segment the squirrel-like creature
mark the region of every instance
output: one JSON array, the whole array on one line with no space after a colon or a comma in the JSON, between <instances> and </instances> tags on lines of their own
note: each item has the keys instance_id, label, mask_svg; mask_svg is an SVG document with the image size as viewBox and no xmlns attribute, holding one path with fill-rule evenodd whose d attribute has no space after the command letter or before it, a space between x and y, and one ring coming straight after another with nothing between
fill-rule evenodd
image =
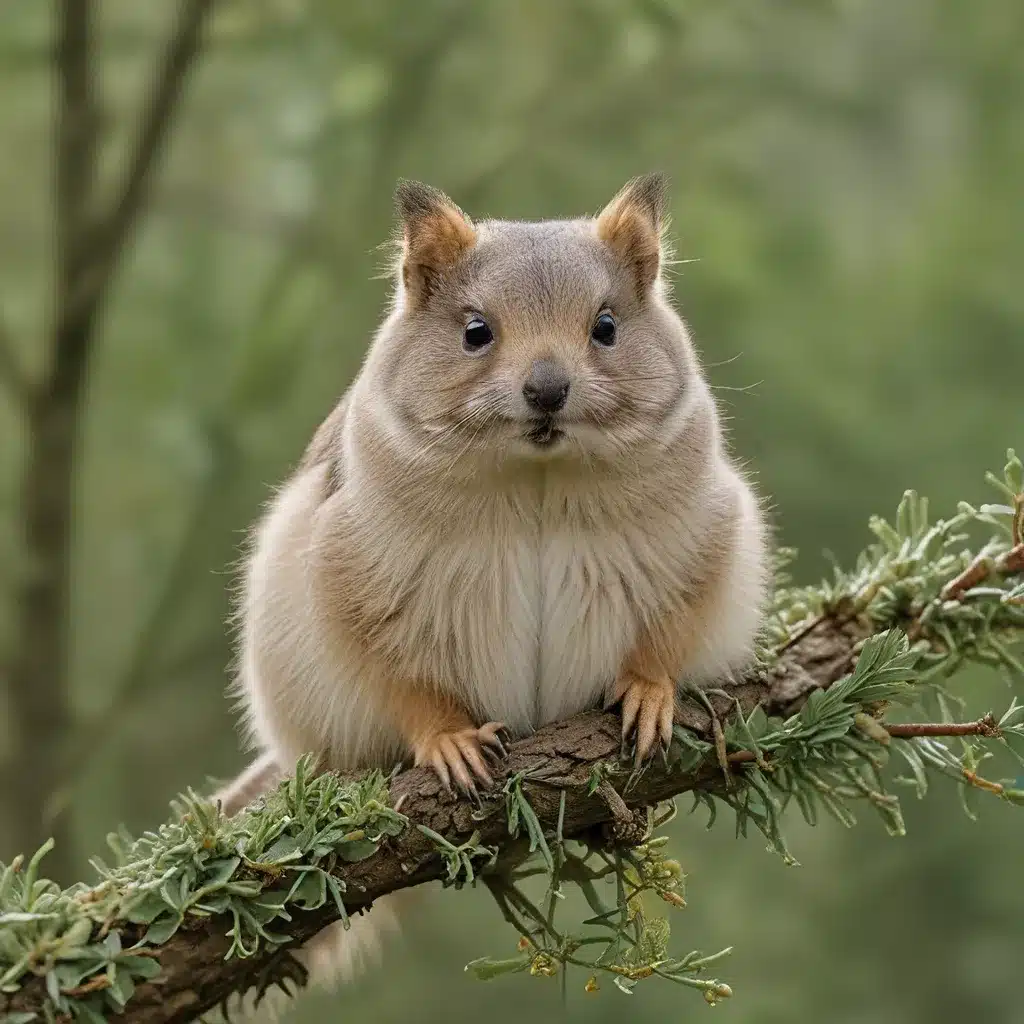
<instances>
[{"instance_id":1,"label":"squirrel-like creature","mask_svg":"<svg viewBox=\"0 0 1024 1024\"><path fill-rule=\"evenodd\" d=\"M516 737L594 706L621 703L623 735L643 760L670 742L677 684L696 686L742 671L751 661L766 589L766 527L759 501L727 451L715 402L684 324L671 303L663 269L664 183L659 175L635 178L595 217L537 223L471 219L442 193L422 184L401 181L395 194L402 232L393 302L357 378L315 435L293 477L278 491L254 534L239 610L241 637L237 688L260 759L219 796L230 814L310 752L323 769L389 768L403 760L432 767L444 784L470 795L493 784L491 755L502 756L504 733ZM346 967L366 945L368 925L361 920L362 935L323 933L307 958Z\"/></svg>"}]
</instances>

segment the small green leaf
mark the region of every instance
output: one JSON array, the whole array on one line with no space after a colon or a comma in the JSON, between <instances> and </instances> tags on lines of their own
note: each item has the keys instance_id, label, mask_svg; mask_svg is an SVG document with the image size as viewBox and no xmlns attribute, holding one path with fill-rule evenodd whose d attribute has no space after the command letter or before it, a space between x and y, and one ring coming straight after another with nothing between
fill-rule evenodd
<instances>
[{"instance_id":1,"label":"small green leaf","mask_svg":"<svg viewBox=\"0 0 1024 1024\"><path fill-rule=\"evenodd\" d=\"M137 956L128 954L120 957L117 962L120 969L129 971L133 977L147 980L158 976L162 969L159 962L152 957Z\"/></svg>"},{"instance_id":2,"label":"small green leaf","mask_svg":"<svg viewBox=\"0 0 1024 1024\"><path fill-rule=\"evenodd\" d=\"M91 1000L76 1000L72 1005L72 1009L75 1016L76 1020L81 1020L89 1024L108 1024L107 1017L93 1006Z\"/></svg>"},{"instance_id":3,"label":"small green leaf","mask_svg":"<svg viewBox=\"0 0 1024 1024\"><path fill-rule=\"evenodd\" d=\"M150 891L126 902L123 913L127 921L138 924L149 924L168 909L168 904L158 893Z\"/></svg>"},{"instance_id":4,"label":"small green leaf","mask_svg":"<svg viewBox=\"0 0 1024 1024\"><path fill-rule=\"evenodd\" d=\"M289 895L289 901L304 909L311 910L319 909L326 902L327 894L326 873L318 870L305 870L293 885Z\"/></svg>"},{"instance_id":5,"label":"small green leaf","mask_svg":"<svg viewBox=\"0 0 1024 1024\"><path fill-rule=\"evenodd\" d=\"M1009 489L1016 495L1024 493L1024 465L1011 447L1007 452L1007 462L1004 468L1004 478Z\"/></svg>"},{"instance_id":6,"label":"small green leaf","mask_svg":"<svg viewBox=\"0 0 1024 1024\"><path fill-rule=\"evenodd\" d=\"M81 984L85 979L101 970L106 965L103 960L91 959L87 962L61 962L56 965L53 970L60 988L66 990L74 988Z\"/></svg>"},{"instance_id":7,"label":"small green leaf","mask_svg":"<svg viewBox=\"0 0 1024 1024\"><path fill-rule=\"evenodd\" d=\"M491 980L500 976L515 973L520 973L528 969L531 961L531 956L521 956L514 958L499 960L495 960L489 957L478 958L466 964L464 970L473 973L477 979L484 981Z\"/></svg>"},{"instance_id":8,"label":"small green leaf","mask_svg":"<svg viewBox=\"0 0 1024 1024\"><path fill-rule=\"evenodd\" d=\"M269 864L280 864L302 858L304 852L296 839L290 836L284 836L272 845L261 858L262 862Z\"/></svg>"},{"instance_id":9,"label":"small green leaf","mask_svg":"<svg viewBox=\"0 0 1024 1024\"><path fill-rule=\"evenodd\" d=\"M134 993L135 987L134 982L127 971L117 971L109 986L104 993L118 1005L123 1008Z\"/></svg>"},{"instance_id":10,"label":"small green leaf","mask_svg":"<svg viewBox=\"0 0 1024 1024\"><path fill-rule=\"evenodd\" d=\"M52 913L15 912L13 911L0 915L0 927L37 921L50 920L58 919L60 915Z\"/></svg>"},{"instance_id":11,"label":"small green leaf","mask_svg":"<svg viewBox=\"0 0 1024 1024\"><path fill-rule=\"evenodd\" d=\"M175 914L169 914L152 922L149 926L141 941L143 944L154 945L161 945L165 943L175 934L182 922L182 918Z\"/></svg>"},{"instance_id":12,"label":"small green leaf","mask_svg":"<svg viewBox=\"0 0 1024 1024\"><path fill-rule=\"evenodd\" d=\"M377 843L367 839L363 839L342 843L334 849L340 859L350 863L364 860L376 853L378 848Z\"/></svg>"}]
</instances>

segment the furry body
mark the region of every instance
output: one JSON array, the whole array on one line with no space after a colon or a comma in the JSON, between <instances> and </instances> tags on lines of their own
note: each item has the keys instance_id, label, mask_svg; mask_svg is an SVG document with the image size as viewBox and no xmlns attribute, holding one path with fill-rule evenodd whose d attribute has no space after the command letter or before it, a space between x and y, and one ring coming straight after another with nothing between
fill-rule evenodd
<instances>
[{"instance_id":1,"label":"furry body","mask_svg":"<svg viewBox=\"0 0 1024 1024\"><path fill-rule=\"evenodd\" d=\"M385 768L412 757L468 791L491 780L483 753L499 746L497 722L516 736L597 705L623 699L624 727L643 757L668 740L676 682L719 679L749 663L765 591L765 528L757 500L725 451L714 401L685 328L669 302L661 274L661 190L656 178L632 182L598 217L557 223L471 222L445 197L423 186L403 184L398 195L403 227L401 274L392 309L378 332L359 377L318 432L294 475L276 495L255 533L240 606L241 644L238 689L252 739L266 761L287 768L311 751L324 769ZM564 382L550 407L538 405L529 385L540 372Z\"/></svg>"}]
</instances>

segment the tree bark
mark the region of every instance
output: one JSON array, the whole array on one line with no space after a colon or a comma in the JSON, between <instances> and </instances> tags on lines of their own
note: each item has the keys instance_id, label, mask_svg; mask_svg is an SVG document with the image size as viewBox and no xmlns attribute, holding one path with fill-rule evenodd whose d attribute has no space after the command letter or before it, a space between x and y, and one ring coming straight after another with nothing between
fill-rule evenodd
<instances>
[{"instance_id":1,"label":"tree bark","mask_svg":"<svg viewBox=\"0 0 1024 1024\"><path fill-rule=\"evenodd\" d=\"M523 788L546 830L554 830L562 791L566 793L563 834L566 838L581 837L594 827L623 818L624 809L642 808L698 788L713 788L723 785L721 770L714 760L689 773L671 771L656 760L627 791L587 793L593 767L619 757L622 725L617 715L594 711L548 727L512 745L506 769L509 774L529 770L531 777ZM164 945L151 950L163 969L160 977L139 986L119 1019L125 1024L182 1024L219 1005L232 994L245 991L274 969L274 961L305 942L338 918L332 903L314 912L292 911L288 944L242 959L228 959L227 919L193 920ZM410 819L410 827L364 862L338 865L334 873L346 883L346 907L350 914L369 909L374 901L390 893L443 878L446 868L433 843L414 826L421 823L457 844L477 829L481 842L507 852L512 848L502 799L487 802L488 816L478 821L470 804L446 795L431 771L415 768L396 777L392 793ZM796 708L813 688L826 687L846 674L855 662L855 645L872 631L862 624L823 619L791 646L773 674L722 686L730 698L714 697L717 712L724 716L739 704L748 714L758 703L774 713L787 714ZM0 998L0 1012L41 1012L46 998L43 979L33 979L14 995ZM710 715L696 704L679 702L675 721L706 735L710 727ZM125 923L121 928L125 946L139 938L137 929ZM286 926L276 922L275 932Z\"/></svg>"}]
</instances>

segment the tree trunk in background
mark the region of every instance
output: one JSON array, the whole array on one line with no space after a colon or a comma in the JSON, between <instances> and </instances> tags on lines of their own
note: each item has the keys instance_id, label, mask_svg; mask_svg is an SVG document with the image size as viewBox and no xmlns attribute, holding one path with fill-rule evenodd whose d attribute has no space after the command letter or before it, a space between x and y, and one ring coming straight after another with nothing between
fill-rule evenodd
<instances>
[{"instance_id":1,"label":"tree trunk in background","mask_svg":"<svg viewBox=\"0 0 1024 1024\"><path fill-rule=\"evenodd\" d=\"M94 189L98 118L94 108L91 0L59 0L56 59L55 181L56 265L53 332L41 381L26 395L27 447L21 482L21 525L24 560L14 595L15 632L9 679L15 745L8 774L14 777L12 796L13 849L30 852L47 837L46 811L58 787L62 745L71 725L69 688L70 563L76 443L96 310L85 289L92 229L90 205ZM67 818L53 821L58 847L47 867L60 879L67 874L70 856Z\"/></svg>"},{"instance_id":2,"label":"tree trunk in background","mask_svg":"<svg viewBox=\"0 0 1024 1024\"><path fill-rule=\"evenodd\" d=\"M29 414L28 449L22 483L22 513L25 570L15 594L15 648L9 679L15 738L12 767L14 842L4 844L30 853L50 833L43 816L58 788L63 743L71 726L69 699L70 545L73 514L75 453L85 377L85 345L81 345L82 359L55 376L52 389L34 402ZM67 817L54 821L58 846L47 869L62 878L68 866ZM88 324L65 326L77 333L79 342L88 338Z\"/></svg>"},{"instance_id":3,"label":"tree trunk in background","mask_svg":"<svg viewBox=\"0 0 1024 1024\"><path fill-rule=\"evenodd\" d=\"M97 324L121 254L147 198L152 174L180 99L185 78L199 48L204 21L214 0L183 0L142 112L137 132L112 203L101 212L96 195L96 158L100 135L93 28L94 0L58 0L55 11L58 37L55 49L55 213L56 261L52 330L40 381L27 383L23 403L27 427L25 461L21 476L20 524L24 558L14 589L14 647L7 672L14 744L8 764L0 767L9 806L2 857L33 850L52 833L58 846L47 862L47 874L61 881L71 878L74 863L68 814L55 814L73 722L70 701L70 584L77 456L90 358L95 346Z\"/></svg>"}]
</instances>

